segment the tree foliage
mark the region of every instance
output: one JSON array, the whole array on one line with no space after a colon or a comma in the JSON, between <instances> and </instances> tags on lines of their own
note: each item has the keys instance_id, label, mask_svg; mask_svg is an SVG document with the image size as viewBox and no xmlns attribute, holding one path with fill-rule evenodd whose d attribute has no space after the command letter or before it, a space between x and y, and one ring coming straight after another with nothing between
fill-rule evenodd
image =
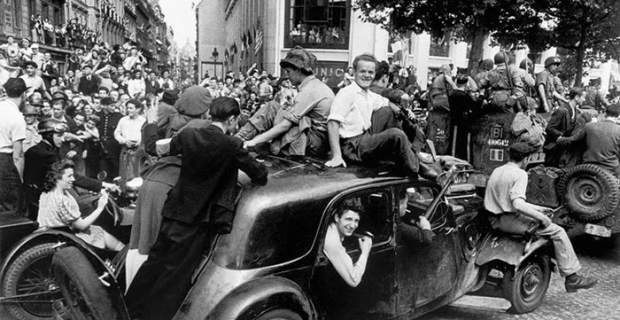
<instances>
[{"instance_id":1,"label":"tree foliage","mask_svg":"<svg viewBox=\"0 0 620 320\"><path fill-rule=\"evenodd\" d=\"M363 15L366 21L379 24L391 31L399 32L410 30L418 34L425 32L440 38L449 30L454 41L481 41L480 35L490 35L500 45L504 47L521 48L528 47L531 52L538 53L550 47L560 47L572 51L577 62L576 78L581 79L583 61L590 56L595 56L601 59L620 58L620 1L616 0L358 0L355 6ZM470 67L481 58L481 51L478 56L472 52Z\"/></svg>"}]
</instances>

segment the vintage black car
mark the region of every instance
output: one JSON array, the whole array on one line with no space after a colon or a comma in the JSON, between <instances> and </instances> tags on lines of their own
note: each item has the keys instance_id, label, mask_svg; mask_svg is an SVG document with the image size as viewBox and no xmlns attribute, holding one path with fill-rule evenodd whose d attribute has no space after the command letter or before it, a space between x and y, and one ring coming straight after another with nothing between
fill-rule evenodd
<instances>
[{"instance_id":1,"label":"vintage black car","mask_svg":"<svg viewBox=\"0 0 620 320\"><path fill-rule=\"evenodd\" d=\"M492 280L503 286L505 295L518 313L529 312L537 308L542 302L549 284L552 267L546 240L542 239L496 233L488 228L487 218L477 213L483 202L468 185L451 185L452 181L443 186L431 181L410 179L394 175L385 167L374 168L356 167L325 169L317 162L260 156L270 170L269 183L262 187L245 187L237 207L232 233L219 236L212 251L205 255L202 263L193 276L193 286L174 319L330 319L334 301L341 301L340 308L356 318L358 314L372 319L393 318L410 319L429 312L449 303ZM67 242L54 256L54 271L67 304L74 315L86 315L95 319L130 319L123 302L123 280L119 268L102 263L101 259L79 244ZM374 233L373 245L362 282L357 288L350 288L336 276L323 250L326 230L336 207L344 201L353 201L366 211L358 229ZM435 235L431 244L420 244L408 235L412 227L399 219L397 194L402 188L414 193L408 204L410 212L427 215ZM346 244L347 252L356 259L360 252L357 244ZM486 277L493 268L499 276Z\"/></svg>"}]
</instances>

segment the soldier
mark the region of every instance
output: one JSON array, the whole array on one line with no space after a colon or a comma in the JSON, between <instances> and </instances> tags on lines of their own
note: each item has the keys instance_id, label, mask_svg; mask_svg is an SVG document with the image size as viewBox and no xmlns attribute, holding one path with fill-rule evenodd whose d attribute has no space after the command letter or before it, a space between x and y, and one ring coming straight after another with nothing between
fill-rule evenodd
<instances>
[{"instance_id":1,"label":"soldier","mask_svg":"<svg viewBox=\"0 0 620 320\"><path fill-rule=\"evenodd\" d=\"M490 102L494 107L499 108L505 112L513 112L522 108L518 106L527 106L526 95L525 90L526 86L534 86L534 80L525 70L518 68L514 65L514 56L510 57L507 52L500 52L495 55L494 60L496 68L488 73L486 79L481 79L481 83L483 87L490 88L491 92L489 95Z\"/></svg>"},{"instance_id":2,"label":"soldier","mask_svg":"<svg viewBox=\"0 0 620 320\"><path fill-rule=\"evenodd\" d=\"M582 109L593 109L599 111L599 113L603 113L604 111L610 104L601 89L601 78L595 78L590 81L590 85L586 92L586 99L582 106Z\"/></svg>"},{"instance_id":3,"label":"soldier","mask_svg":"<svg viewBox=\"0 0 620 320\"><path fill-rule=\"evenodd\" d=\"M536 81L536 86L540 101L539 105L541 106L544 112L549 112L554 108L553 97L568 104L568 100L555 90L554 77L558 70L559 65L561 64L561 60L557 57L550 57L545 60L545 70L538 74Z\"/></svg>"}]
</instances>

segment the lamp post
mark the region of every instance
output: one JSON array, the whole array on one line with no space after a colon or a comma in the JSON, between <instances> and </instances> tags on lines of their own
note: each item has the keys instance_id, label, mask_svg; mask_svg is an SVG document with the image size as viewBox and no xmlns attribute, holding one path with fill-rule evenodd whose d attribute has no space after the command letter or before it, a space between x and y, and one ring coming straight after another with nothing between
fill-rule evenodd
<instances>
[{"instance_id":1,"label":"lamp post","mask_svg":"<svg viewBox=\"0 0 620 320\"><path fill-rule=\"evenodd\" d=\"M217 61L219 57L219 54L216 47L215 47L212 53L211 59L213 60L214 64L214 76L217 77Z\"/></svg>"}]
</instances>

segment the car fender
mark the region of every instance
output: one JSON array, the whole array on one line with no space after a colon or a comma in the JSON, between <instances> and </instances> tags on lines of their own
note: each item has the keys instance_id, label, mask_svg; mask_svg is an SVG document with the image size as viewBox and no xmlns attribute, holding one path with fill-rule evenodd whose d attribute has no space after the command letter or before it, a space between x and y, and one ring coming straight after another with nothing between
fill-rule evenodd
<instances>
[{"instance_id":1,"label":"car fender","mask_svg":"<svg viewBox=\"0 0 620 320\"><path fill-rule=\"evenodd\" d=\"M60 245L64 242L68 241L77 242L81 242L83 241L71 233L63 230L68 228L64 228L62 229L39 229L19 241L14 245L3 259L0 268L0 275L4 275L10 263L16 256L22 248L33 245L48 242L56 242Z\"/></svg>"},{"instance_id":2,"label":"car fender","mask_svg":"<svg viewBox=\"0 0 620 320\"><path fill-rule=\"evenodd\" d=\"M483 266L490 262L497 260L501 261L517 268L521 265L521 263L535 252L549 243L549 240L541 237L535 237L525 241L525 238L513 238L509 236L494 235L492 234L487 236L480 247L476 262L477 266Z\"/></svg>"},{"instance_id":3,"label":"car fender","mask_svg":"<svg viewBox=\"0 0 620 320\"><path fill-rule=\"evenodd\" d=\"M317 314L313 304L299 285L288 279L275 276L268 276L248 282L234 289L223 299L216 306L212 311L205 319L209 320L222 319L234 319L239 320L254 319L263 313L274 309L285 308L299 313L303 320L317 320Z\"/></svg>"}]
</instances>

